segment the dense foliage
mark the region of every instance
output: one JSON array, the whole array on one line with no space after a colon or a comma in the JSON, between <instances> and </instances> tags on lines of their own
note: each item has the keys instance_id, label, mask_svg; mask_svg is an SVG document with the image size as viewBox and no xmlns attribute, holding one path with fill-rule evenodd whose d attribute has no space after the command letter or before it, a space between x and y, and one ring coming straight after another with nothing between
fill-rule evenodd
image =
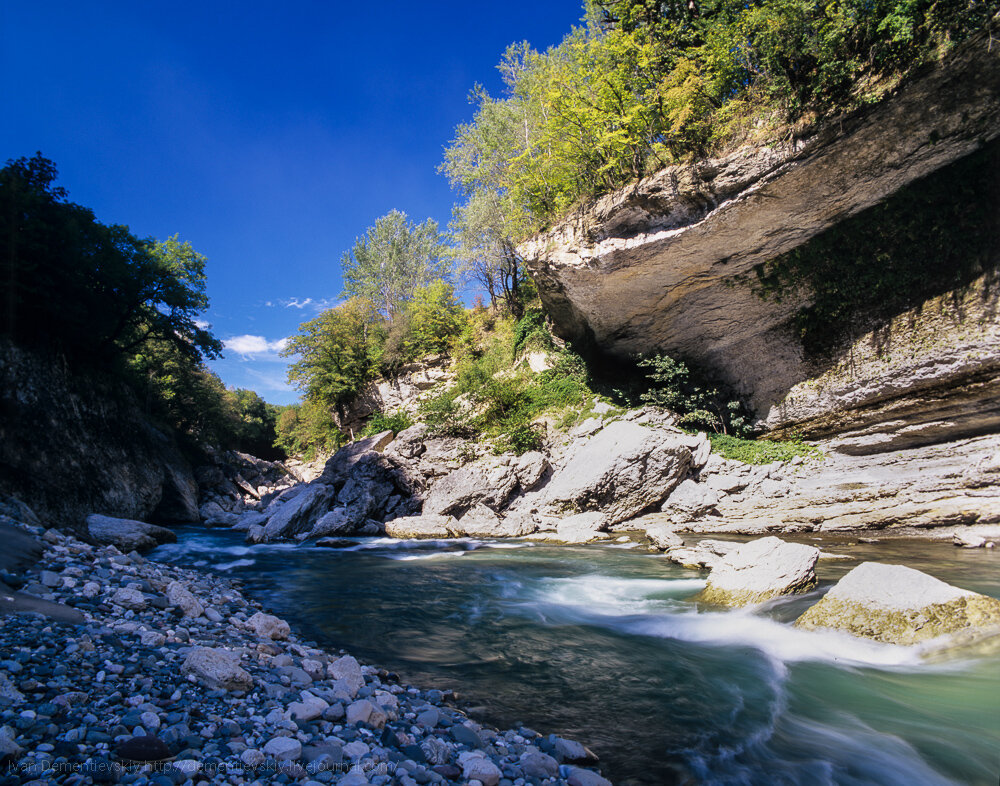
<instances>
[{"instance_id":1,"label":"dense foliage","mask_svg":"<svg viewBox=\"0 0 1000 786\"><path fill-rule=\"evenodd\" d=\"M476 106L473 122L458 127L442 166L465 199L455 213L461 229L486 247L501 250L509 239L520 239L580 202L623 185L665 165L757 137L786 133L792 125L879 99L911 67L932 58L982 27L1000 7L998 0L692 0L683 3L655 0L595 0L586 7L584 23L543 54L524 44L511 45L500 63L506 94L494 98L478 86L471 97ZM495 250L482 258L499 258Z\"/></svg>"},{"instance_id":2,"label":"dense foliage","mask_svg":"<svg viewBox=\"0 0 1000 786\"><path fill-rule=\"evenodd\" d=\"M71 361L91 365L110 364L154 341L165 342L193 363L220 355L221 343L197 324L197 317L206 307L204 257L175 237L165 242L137 238L124 226L99 223L90 209L66 201L67 191L54 185L57 173L54 163L39 155L10 161L0 172L0 240L4 269L4 332L20 344L59 351Z\"/></svg>"},{"instance_id":3,"label":"dense foliage","mask_svg":"<svg viewBox=\"0 0 1000 786\"><path fill-rule=\"evenodd\" d=\"M275 412L252 391L230 391L202 362L220 356L223 347L198 318L207 308L205 258L176 236L162 242L137 238L125 226L100 224L90 209L68 201L66 190L55 185L57 171L54 163L39 155L9 161L0 172L0 250L4 274L1 282L4 318L0 333L20 345L60 356L78 372L115 375L134 389L148 412L178 430L190 447L207 443L246 450L266 456L273 451Z\"/></svg>"},{"instance_id":4,"label":"dense foliage","mask_svg":"<svg viewBox=\"0 0 1000 786\"><path fill-rule=\"evenodd\" d=\"M759 296L780 301L786 297L804 295L808 303L795 314L793 322L806 350L815 357L824 355L847 338L857 338L878 323L942 293L963 286L985 271L1000 266L997 238L1000 234L1000 144L994 143L983 150L908 186L887 200L838 225L800 247L757 268L749 283Z\"/></svg>"},{"instance_id":5,"label":"dense foliage","mask_svg":"<svg viewBox=\"0 0 1000 786\"><path fill-rule=\"evenodd\" d=\"M421 413L424 420L438 433L469 438L490 438L497 452L512 451L519 453L540 448L544 427L537 422L543 413L581 412L595 397L589 385L586 366L581 358L567 349L555 353L555 366L536 375L523 365L514 367L523 350L518 338L541 330L533 311L516 323L511 317L482 309L473 312L470 318L470 335L461 347L456 364L456 382L450 388L424 402ZM552 347L550 335L547 346Z\"/></svg>"}]
</instances>

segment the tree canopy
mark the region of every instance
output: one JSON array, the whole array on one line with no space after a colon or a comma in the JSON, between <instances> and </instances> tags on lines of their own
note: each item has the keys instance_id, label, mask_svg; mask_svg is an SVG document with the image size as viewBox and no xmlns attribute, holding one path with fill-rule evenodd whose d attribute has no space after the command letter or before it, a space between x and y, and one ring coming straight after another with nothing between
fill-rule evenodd
<instances>
[{"instance_id":1,"label":"tree canopy","mask_svg":"<svg viewBox=\"0 0 1000 786\"><path fill-rule=\"evenodd\" d=\"M464 198L456 213L466 259L484 259L482 237L495 249L504 247L495 238L520 240L576 205L687 157L715 152L751 139L786 133L792 123L849 110L879 99L912 67L933 58L982 27L1000 7L998 0L837 0L592 0L585 7L584 24L572 30L560 44L540 53L523 43L510 46L498 66L504 80L504 95L495 98L477 86L471 97L476 107L473 122L458 126L442 167Z\"/></svg>"},{"instance_id":2,"label":"tree canopy","mask_svg":"<svg viewBox=\"0 0 1000 786\"><path fill-rule=\"evenodd\" d=\"M54 185L58 170L52 162L39 155L10 161L0 172L0 244L4 265L5 311L4 332L19 343L60 351L72 362L101 363L134 353L150 341L166 342L194 363L220 355L222 343L198 325L198 317L207 307L205 258L175 236L164 242L137 238L124 225L102 225L89 209L69 202L65 190Z\"/></svg>"},{"instance_id":3,"label":"tree canopy","mask_svg":"<svg viewBox=\"0 0 1000 786\"><path fill-rule=\"evenodd\" d=\"M384 319L391 321L418 288L438 278L446 278L450 275L446 246L435 221L428 219L420 224L415 224L401 211L393 210L378 219L341 259L346 295L367 301Z\"/></svg>"},{"instance_id":4,"label":"tree canopy","mask_svg":"<svg viewBox=\"0 0 1000 786\"><path fill-rule=\"evenodd\" d=\"M165 241L137 238L125 226L100 224L90 209L70 202L66 190L56 185L56 164L40 155L8 161L0 173L0 252L4 274L0 285L5 312L0 334L19 345L60 355L78 371L114 374L135 391L147 412L178 431L189 446L208 444L244 449L263 456L273 453L275 410L252 391L229 389L202 361L221 356L222 345L198 317L208 308L204 257L175 235Z\"/></svg>"}]
</instances>

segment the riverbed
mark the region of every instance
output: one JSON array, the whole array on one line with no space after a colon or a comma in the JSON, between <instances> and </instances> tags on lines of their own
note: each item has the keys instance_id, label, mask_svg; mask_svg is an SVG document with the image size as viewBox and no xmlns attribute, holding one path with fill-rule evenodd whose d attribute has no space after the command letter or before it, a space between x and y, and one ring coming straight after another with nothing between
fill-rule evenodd
<instances>
[{"instance_id":1,"label":"riverbed","mask_svg":"<svg viewBox=\"0 0 1000 786\"><path fill-rule=\"evenodd\" d=\"M832 632L802 632L789 624L843 573L862 560L906 564L961 587L1000 597L1000 556L989 549L962 550L946 542L894 539L866 545L843 537L795 537L851 558L819 562L820 588L808 594L780 600L753 611L701 609L689 599L703 586L706 573L682 568L627 541L575 547L528 541L346 539L339 548L243 544L241 532L178 528L178 543L160 547L151 558L214 571L242 581L249 593L324 647L343 648L363 661L388 668L416 685L456 689L463 705L480 722L503 727L519 724L583 741L601 757L602 771L617 784L717 783L722 784L996 784L1000 770L1000 656L982 649L927 661L912 649L868 642Z\"/></svg>"}]
</instances>

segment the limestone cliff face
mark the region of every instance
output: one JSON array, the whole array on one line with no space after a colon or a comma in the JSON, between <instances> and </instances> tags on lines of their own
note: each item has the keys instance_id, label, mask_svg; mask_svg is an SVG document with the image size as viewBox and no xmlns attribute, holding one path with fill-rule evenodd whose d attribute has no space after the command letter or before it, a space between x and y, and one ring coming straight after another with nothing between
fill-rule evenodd
<instances>
[{"instance_id":1,"label":"limestone cliff face","mask_svg":"<svg viewBox=\"0 0 1000 786\"><path fill-rule=\"evenodd\" d=\"M844 220L884 200L904 186L978 150L1000 136L1000 48L989 43L1000 31L997 18L988 32L956 49L945 61L912 77L882 104L826 127L812 137L666 169L600 201L525 244L521 249L559 334L621 358L658 350L695 361L750 398L753 409L767 426L781 430L841 431L837 418L849 411L859 414L841 424L863 436L866 422L892 420L902 392L917 385L945 421L1000 396L995 345L987 339L996 326L996 309L988 304L968 302L987 332L965 329L958 343L913 350L920 359L907 367L898 353L890 363L870 357L865 370L850 377L841 366L819 384L823 393L808 392L802 384L829 371L809 358L787 325L809 296L766 302L753 293L745 281L755 266L784 254ZM955 431L966 434L979 428L966 418ZM945 326L928 323L917 331L928 336ZM856 347L844 347L841 356L850 365ZM891 370L892 383L877 383ZM968 395L952 396L957 388L965 388Z\"/></svg>"},{"instance_id":2,"label":"limestone cliff face","mask_svg":"<svg viewBox=\"0 0 1000 786\"><path fill-rule=\"evenodd\" d=\"M380 378L366 384L359 394L347 404L342 415L338 419L338 426L346 432L360 432L369 418L377 412L389 414L401 411L415 416L419 408L421 394L450 377L448 356L440 355L405 365L393 378Z\"/></svg>"},{"instance_id":3,"label":"limestone cliff face","mask_svg":"<svg viewBox=\"0 0 1000 786\"><path fill-rule=\"evenodd\" d=\"M128 391L101 379L78 376L49 358L44 358L2 341L0 351L0 493L13 495L29 503L48 524L76 528L87 514L92 513L169 523L198 520L197 489L191 470L171 436L149 423Z\"/></svg>"},{"instance_id":4,"label":"limestone cliff face","mask_svg":"<svg viewBox=\"0 0 1000 786\"><path fill-rule=\"evenodd\" d=\"M778 437L795 432L811 438L832 438L829 444L841 452L857 454L899 449L1000 431L1000 273L992 271L965 288L932 299L890 321L851 344L832 366L817 376L794 385L785 396L767 410L764 423Z\"/></svg>"}]
</instances>

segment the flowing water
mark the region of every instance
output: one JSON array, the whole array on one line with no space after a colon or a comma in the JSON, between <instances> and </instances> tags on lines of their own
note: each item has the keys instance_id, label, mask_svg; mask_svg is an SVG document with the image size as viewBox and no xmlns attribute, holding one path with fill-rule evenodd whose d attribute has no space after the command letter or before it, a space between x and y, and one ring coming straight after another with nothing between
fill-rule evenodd
<instances>
[{"instance_id":1,"label":"flowing water","mask_svg":"<svg viewBox=\"0 0 1000 786\"><path fill-rule=\"evenodd\" d=\"M239 533L191 528L178 531L180 542L159 548L152 558L212 570L242 580L251 594L324 647L341 647L422 687L455 688L475 718L503 728L519 724L581 740L601 756L603 773L619 784L997 784L1000 773L1000 661L995 652L971 652L928 661L912 649L872 643L837 633L800 631L789 625L822 591L861 559L906 564L963 587L1000 597L1000 554L923 541L889 541L868 545L826 539L817 546L852 555L852 560L819 562L820 590L749 612L699 609L688 599L704 585L704 576L624 543L565 548L527 541L399 541L381 538L356 539L340 549L282 545L245 546Z\"/></svg>"}]
</instances>

